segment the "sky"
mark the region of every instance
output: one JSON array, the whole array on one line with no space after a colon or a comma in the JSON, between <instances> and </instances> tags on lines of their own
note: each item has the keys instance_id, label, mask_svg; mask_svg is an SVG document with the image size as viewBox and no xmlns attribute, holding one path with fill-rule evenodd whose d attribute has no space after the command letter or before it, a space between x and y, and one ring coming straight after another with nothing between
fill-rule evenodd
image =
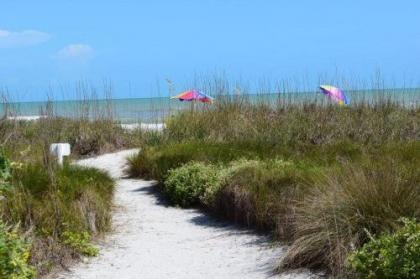
<instances>
[{"instance_id":1,"label":"sky","mask_svg":"<svg viewBox=\"0 0 420 279\"><path fill-rule=\"evenodd\" d=\"M186 89L197 76L208 77L223 75L228 79L257 83L261 80L275 81L293 78L307 78L309 86L314 85L321 76L341 75L366 80L379 71L397 86L420 81L420 1L363 0L297 0L293 1L267 0L150 0L146 1L76 0L46 1L1 0L0 9L0 87L26 100L43 100L52 89L82 80L99 85L105 80L114 86L113 96L118 98L133 97L149 97L168 94L165 83L166 78L171 80L176 90Z\"/></svg>"}]
</instances>

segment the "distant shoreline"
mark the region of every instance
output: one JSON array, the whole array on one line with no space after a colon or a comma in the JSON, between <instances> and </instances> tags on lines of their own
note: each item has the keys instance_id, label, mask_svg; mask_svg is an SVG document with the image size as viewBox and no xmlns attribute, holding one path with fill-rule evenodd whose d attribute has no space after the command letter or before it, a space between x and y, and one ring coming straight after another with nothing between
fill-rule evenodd
<instances>
[{"instance_id":1,"label":"distant shoreline","mask_svg":"<svg viewBox=\"0 0 420 279\"><path fill-rule=\"evenodd\" d=\"M32 104L44 104L49 102L56 103L76 103L97 102L102 103L106 102L123 101L129 101L136 100L147 101L158 100L169 101L171 96L169 95L167 96L141 97L122 97L120 98L111 96L110 98L103 97L82 99L83 98L69 99L33 100L29 100L15 101L11 100L7 103L11 105ZM411 94L420 94L420 87L410 87L408 88L398 87L396 88L365 89L345 89L345 92L351 94L376 94L380 92L387 94L394 94L399 91ZM316 90L297 90L294 92L288 90L285 92L265 92L261 93L257 92L247 92L239 96L260 97L267 97L275 95L300 95L317 94L319 90L315 89ZM223 94L223 96L230 97L234 97L238 94L230 93L232 94Z\"/></svg>"},{"instance_id":2,"label":"distant shoreline","mask_svg":"<svg viewBox=\"0 0 420 279\"><path fill-rule=\"evenodd\" d=\"M58 117L75 118L100 119L104 117L114 119L122 123L128 124L141 123L161 123L170 116L175 114L180 111L190 108L190 103L176 100L171 100L166 97L158 97L154 98L106 99L92 99L80 100L41 102L2 102L3 106L0 106L0 115L5 114L22 119L31 118L36 118L46 112L50 112ZM244 100L249 103L256 104L265 104L274 106L278 105L311 104L329 104L324 95L315 91L311 92L302 92L297 93L289 92L275 93L265 94L215 95L215 104L219 103L240 101ZM420 105L420 88L414 89L394 89L362 90L345 91L351 106L363 103L373 104L378 102L389 101L408 107L415 107Z\"/></svg>"},{"instance_id":3,"label":"distant shoreline","mask_svg":"<svg viewBox=\"0 0 420 279\"><path fill-rule=\"evenodd\" d=\"M144 123L141 122L137 123L121 123L119 124L122 128L126 130L131 131L139 129L143 131L161 131L166 127L164 123ZM8 116L7 119L11 121L37 121L41 119L47 118L47 116L39 115L29 115L27 116Z\"/></svg>"}]
</instances>

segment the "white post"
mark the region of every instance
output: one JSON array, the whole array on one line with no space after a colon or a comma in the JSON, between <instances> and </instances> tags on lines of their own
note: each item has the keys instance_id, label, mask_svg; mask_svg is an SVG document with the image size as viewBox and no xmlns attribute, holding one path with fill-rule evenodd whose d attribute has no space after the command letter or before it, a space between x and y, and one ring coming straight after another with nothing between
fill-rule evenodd
<instances>
[{"instance_id":1,"label":"white post","mask_svg":"<svg viewBox=\"0 0 420 279\"><path fill-rule=\"evenodd\" d=\"M65 156L69 156L71 153L70 143L54 143L50 145L50 154L57 157L58 163L61 167L63 164L63 157Z\"/></svg>"}]
</instances>

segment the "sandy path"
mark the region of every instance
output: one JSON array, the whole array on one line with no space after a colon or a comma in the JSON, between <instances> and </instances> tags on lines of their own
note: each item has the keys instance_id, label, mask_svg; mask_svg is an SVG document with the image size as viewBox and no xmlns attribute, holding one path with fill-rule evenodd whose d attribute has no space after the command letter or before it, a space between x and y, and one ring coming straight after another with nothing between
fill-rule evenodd
<instances>
[{"instance_id":1,"label":"sandy path","mask_svg":"<svg viewBox=\"0 0 420 279\"><path fill-rule=\"evenodd\" d=\"M69 272L62 274L56 278L81 278L85 279L96 278L106 279L111 278L252 278L312 278L305 272L292 274L273 275L272 271L279 257L284 251L280 248L273 248L267 239L244 230L240 230L225 223L216 221L197 210L187 210L166 206L156 193L152 182L122 178L122 170L125 164L125 158L137 151L129 150L80 161L79 164L104 169L117 179L117 187L115 201L117 208L113 217L114 232L100 244L100 255L85 262L72 267Z\"/></svg>"}]
</instances>

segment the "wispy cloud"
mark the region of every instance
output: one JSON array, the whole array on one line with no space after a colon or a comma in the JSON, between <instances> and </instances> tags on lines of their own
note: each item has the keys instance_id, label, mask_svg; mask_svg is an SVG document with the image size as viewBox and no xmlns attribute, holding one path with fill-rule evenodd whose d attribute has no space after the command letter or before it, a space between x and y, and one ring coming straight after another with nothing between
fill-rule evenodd
<instances>
[{"instance_id":1,"label":"wispy cloud","mask_svg":"<svg viewBox=\"0 0 420 279\"><path fill-rule=\"evenodd\" d=\"M27 30L15 32L16 31L11 31L0 29L0 48L8 48L25 47L39 44L49 40L51 37L51 35L47 33L35 30Z\"/></svg>"},{"instance_id":2,"label":"wispy cloud","mask_svg":"<svg viewBox=\"0 0 420 279\"><path fill-rule=\"evenodd\" d=\"M71 44L58 51L54 56L56 59L67 60L85 60L89 59L93 57L94 51L92 47L90 45L78 43L79 44Z\"/></svg>"}]
</instances>

